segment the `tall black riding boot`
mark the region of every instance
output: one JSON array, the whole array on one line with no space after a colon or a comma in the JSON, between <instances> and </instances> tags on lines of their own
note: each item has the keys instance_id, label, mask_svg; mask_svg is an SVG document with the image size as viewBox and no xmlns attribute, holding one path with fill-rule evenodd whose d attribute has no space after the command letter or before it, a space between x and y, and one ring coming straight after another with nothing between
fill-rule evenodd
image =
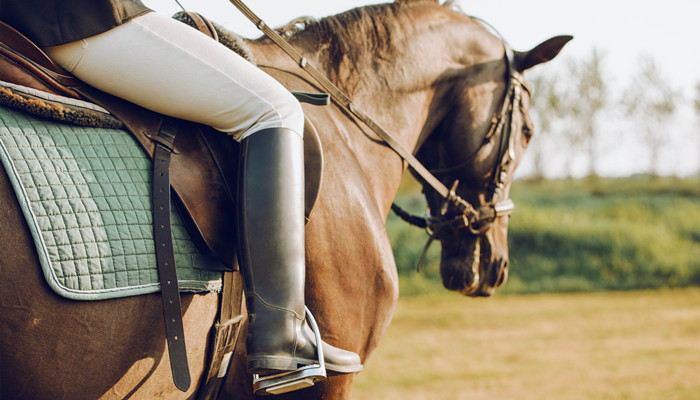
<instances>
[{"instance_id":1,"label":"tall black riding boot","mask_svg":"<svg viewBox=\"0 0 700 400\"><path fill-rule=\"evenodd\" d=\"M281 127L260 131L242 140L238 192L239 260L243 276L249 319L247 343L247 363L249 373L266 374L295 370L302 366L314 364L318 358L314 335L305 318L304 284L305 280L304 211L304 180L303 141L295 132ZM336 348L322 342L326 368L337 373L348 373L360 371L362 367L358 354Z\"/></svg>"}]
</instances>

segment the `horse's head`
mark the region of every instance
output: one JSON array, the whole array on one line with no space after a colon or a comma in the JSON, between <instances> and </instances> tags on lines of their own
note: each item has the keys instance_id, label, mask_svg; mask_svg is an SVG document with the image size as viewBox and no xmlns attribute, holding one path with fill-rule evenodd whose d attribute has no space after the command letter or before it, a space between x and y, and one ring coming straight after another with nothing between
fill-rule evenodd
<instances>
[{"instance_id":1,"label":"horse's head","mask_svg":"<svg viewBox=\"0 0 700 400\"><path fill-rule=\"evenodd\" d=\"M530 92L522 74L525 70L554 58L571 37L563 36L551 39L526 52L512 52L500 38L475 19L455 10L450 1L442 3L437 0L395 0L394 3L362 7L311 24L289 39L293 44L317 53L311 59L318 58L329 78L361 104L371 104L379 115L378 122L402 134L406 144L415 144L416 157L439 181L436 190L422 178L430 212L429 227L433 238L442 241L441 276L446 287L472 296L489 295L506 280L508 271L507 227L509 215L513 208L509 195L511 181L533 131L528 114ZM362 156L374 161L377 153L363 152ZM455 187L449 197L446 187Z\"/></svg>"},{"instance_id":2,"label":"horse's head","mask_svg":"<svg viewBox=\"0 0 700 400\"><path fill-rule=\"evenodd\" d=\"M441 240L442 248L440 271L444 286L470 296L489 296L507 280L509 262L507 238L508 219L514 204L509 198L509 190L515 172L533 132L533 126L528 114L530 90L522 74L526 69L552 59L572 37L562 36L549 39L528 52L512 52L501 40L473 41L469 45L477 47L465 49L464 60L476 61L455 72L454 67L445 74L445 82L438 84L431 109L431 117L424 128L422 144L417 156L444 185L452 188L450 199L446 199L423 181L429 209L428 228L433 238Z\"/></svg>"}]
</instances>

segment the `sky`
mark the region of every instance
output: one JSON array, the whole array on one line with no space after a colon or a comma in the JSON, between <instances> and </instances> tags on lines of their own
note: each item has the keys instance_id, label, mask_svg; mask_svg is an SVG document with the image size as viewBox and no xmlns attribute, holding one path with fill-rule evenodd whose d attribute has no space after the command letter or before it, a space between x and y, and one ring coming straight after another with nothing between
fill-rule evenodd
<instances>
[{"instance_id":1,"label":"sky","mask_svg":"<svg viewBox=\"0 0 700 400\"><path fill-rule=\"evenodd\" d=\"M691 97L693 84L700 81L700 57L697 42L700 37L700 25L697 21L700 10L700 3L696 0L637 1L625 0L591 0L574 2L553 0L457 0L458 4L464 12L484 19L494 26L516 50L527 50L549 37L561 34L572 34L576 39L566 47L564 55L586 57L595 48L601 50L617 79L624 79L625 73L633 71L640 55L650 55L657 59L663 70L676 85L688 87L687 95ZM368 4L380 3L384 1L342 0L248 0L246 4L271 26L279 26L298 16L323 17ZM237 9L227 0L180 0L181 4L189 10L196 11L246 37L259 37L259 31L239 13ZM146 4L158 11L169 15L180 10L174 0L144 0Z\"/></svg>"},{"instance_id":2,"label":"sky","mask_svg":"<svg viewBox=\"0 0 700 400\"><path fill-rule=\"evenodd\" d=\"M607 80L612 89L620 90L631 83L631 78L637 71L641 56L651 57L655 60L663 77L684 96L685 102L679 116L680 122L668 134L674 136L669 147L663 155L668 161L665 173L687 175L700 169L700 125L690 106L690 101L696 96L695 87L700 81L700 54L697 42L700 38L700 24L696 21L700 13L700 1L694 0L637 1L627 0L595 0L579 1L543 0L457 0L456 4L466 13L484 19L496 28L514 49L523 51L530 49L550 37L569 33L575 37L565 48L558 59L540 69L562 70L567 60L587 59L596 49L602 56ZM280 26L299 16L323 17L368 4L382 3L386 1L343 0L247 0L246 4L260 17L272 26ZM189 11L196 11L246 37L255 38L261 34L228 0L179 0ZM609 159L602 172L609 175L643 172L644 150L639 149L631 154L610 154L602 160ZM169 16L180 9L174 0L143 0L145 4Z\"/></svg>"}]
</instances>

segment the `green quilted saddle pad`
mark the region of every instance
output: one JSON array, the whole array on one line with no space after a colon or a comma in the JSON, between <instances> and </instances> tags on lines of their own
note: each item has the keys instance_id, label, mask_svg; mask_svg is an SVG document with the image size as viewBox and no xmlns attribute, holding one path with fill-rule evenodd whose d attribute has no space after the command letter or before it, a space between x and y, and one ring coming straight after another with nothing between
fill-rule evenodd
<instances>
[{"instance_id":1,"label":"green quilted saddle pad","mask_svg":"<svg viewBox=\"0 0 700 400\"><path fill-rule=\"evenodd\" d=\"M35 242L39 259L48 284L61 296L78 300L96 300L152 293L160 290L154 250L151 205L152 163L130 134L124 130L81 127L36 118L21 111L0 107L0 157L14 188ZM177 269L181 292L221 291L221 280L221 266L214 258L200 253L190 239L175 208L172 209L173 236Z\"/></svg>"}]
</instances>

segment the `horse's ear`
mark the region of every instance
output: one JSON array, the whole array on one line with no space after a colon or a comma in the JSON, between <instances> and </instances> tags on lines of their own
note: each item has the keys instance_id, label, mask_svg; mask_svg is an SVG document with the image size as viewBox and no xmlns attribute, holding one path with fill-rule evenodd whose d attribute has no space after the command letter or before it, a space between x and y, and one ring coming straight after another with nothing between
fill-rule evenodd
<instances>
[{"instance_id":1,"label":"horse's ear","mask_svg":"<svg viewBox=\"0 0 700 400\"><path fill-rule=\"evenodd\" d=\"M531 50L524 52L515 51L515 62L516 68L520 73L534 66L551 60L559 53L566 43L573 39L573 36L569 35L564 35L551 38L540 44Z\"/></svg>"}]
</instances>

